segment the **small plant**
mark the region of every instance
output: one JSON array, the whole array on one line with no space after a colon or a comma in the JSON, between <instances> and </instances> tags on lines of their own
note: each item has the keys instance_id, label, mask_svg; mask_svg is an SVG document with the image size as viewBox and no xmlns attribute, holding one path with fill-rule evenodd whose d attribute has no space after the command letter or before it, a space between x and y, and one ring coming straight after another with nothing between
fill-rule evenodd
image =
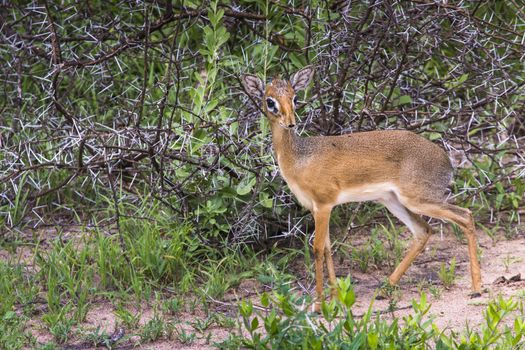
<instances>
[{"instance_id":1,"label":"small plant","mask_svg":"<svg viewBox=\"0 0 525 350\"><path fill-rule=\"evenodd\" d=\"M388 226L381 224L382 234L386 237L387 241L387 248L383 248L385 256L390 266L397 266L402 259L405 253L406 247L406 242L401 238L401 234L405 228L401 226L396 226L392 220L390 216L388 216L389 225Z\"/></svg>"},{"instance_id":2,"label":"small plant","mask_svg":"<svg viewBox=\"0 0 525 350\"><path fill-rule=\"evenodd\" d=\"M402 258L405 250L405 242L399 238L402 229L390 222L389 226L382 225L378 228L373 229L369 238L359 247L353 248L343 244L341 246L351 251L350 255L352 260L362 272L368 272L371 266L377 268L386 264L389 266L397 265Z\"/></svg>"},{"instance_id":3,"label":"small plant","mask_svg":"<svg viewBox=\"0 0 525 350\"><path fill-rule=\"evenodd\" d=\"M235 327L237 323L237 321L235 318L229 317L221 313L216 313L215 316L217 325L220 327L226 328L230 329Z\"/></svg>"},{"instance_id":4,"label":"small plant","mask_svg":"<svg viewBox=\"0 0 525 350\"><path fill-rule=\"evenodd\" d=\"M181 328L175 328L174 330L176 334L178 340L183 344L190 344L194 342L196 338L196 334L193 332L189 332L188 334L184 328L180 327Z\"/></svg>"},{"instance_id":5,"label":"small plant","mask_svg":"<svg viewBox=\"0 0 525 350\"><path fill-rule=\"evenodd\" d=\"M454 285L456 277L455 273L456 261L455 256L450 262L448 269L443 262L441 265L438 274L439 278L445 288L449 289L450 287Z\"/></svg>"},{"instance_id":6,"label":"small plant","mask_svg":"<svg viewBox=\"0 0 525 350\"><path fill-rule=\"evenodd\" d=\"M95 347L103 346L107 348L110 348L112 344L111 335L108 334L98 326L95 330L84 335L84 339L89 342Z\"/></svg>"},{"instance_id":7,"label":"small plant","mask_svg":"<svg viewBox=\"0 0 525 350\"><path fill-rule=\"evenodd\" d=\"M383 242L379 237L379 233L377 229L374 229L366 242L360 246L356 248L352 249L351 256L352 261L356 263L359 268L362 272L367 272L371 266L376 267L383 265L388 256L387 251Z\"/></svg>"},{"instance_id":8,"label":"small plant","mask_svg":"<svg viewBox=\"0 0 525 350\"><path fill-rule=\"evenodd\" d=\"M442 295L443 289L438 286L432 285L429 287L429 291L433 297L433 298L437 299L440 299Z\"/></svg>"},{"instance_id":9,"label":"small plant","mask_svg":"<svg viewBox=\"0 0 525 350\"><path fill-rule=\"evenodd\" d=\"M430 293L434 299L440 299L443 289L439 286L434 285L431 281L425 280L423 280L418 283L418 293L421 294L425 291L431 292Z\"/></svg>"},{"instance_id":10,"label":"small plant","mask_svg":"<svg viewBox=\"0 0 525 350\"><path fill-rule=\"evenodd\" d=\"M72 327L74 323L73 320L69 319L65 319L59 321L52 325L49 329L50 332L54 337L57 342L61 344L65 343L69 339Z\"/></svg>"},{"instance_id":11,"label":"small plant","mask_svg":"<svg viewBox=\"0 0 525 350\"><path fill-rule=\"evenodd\" d=\"M190 323L193 328L199 332L202 333L206 330L214 323L215 319L213 316L209 316L204 319L198 318L194 321Z\"/></svg>"},{"instance_id":12,"label":"small plant","mask_svg":"<svg viewBox=\"0 0 525 350\"><path fill-rule=\"evenodd\" d=\"M519 257L512 256L509 254L508 253L504 259L503 258L503 263L505 267L505 272L508 273L510 272L510 266L515 263L521 262L523 258Z\"/></svg>"},{"instance_id":13,"label":"small plant","mask_svg":"<svg viewBox=\"0 0 525 350\"><path fill-rule=\"evenodd\" d=\"M154 341L159 339L163 337L167 337L171 336L172 328L163 320L157 315L153 315L155 316L144 325L140 334L139 335L142 342Z\"/></svg>"},{"instance_id":14,"label":"small plant","mask_svg":"<svg viewBox=\"0 0 525 350\"><path fill-rule=\"evenodd\" d=\"M174 297L163 301L161 307L162 311L171 315L175 315L179 313L182 310L183 306L183 302L182 298Z\"/></svg>"},{"instance_id":15,"label":"small plant","mask_svg":"<svg viewBox=\"0 0 525 350\"><path fill-rule=\"evenodd\" d=\"M399 290L399 286L397 285L392 285L389 281L385 279L382 284L377 291L376 298L377 299L396 299L396 295L398 295Z\"/></svg>"},{"instance_id":16,"label":"small plant","mask_svg":"<svg viewBox=\"0 0 525 350\"><path fill-rule=\"evenodd\" d=\"M484 225L483 224L478 222L477 224L483 231L485 233L489 236L494 244L496 243L496 235L499 230L501 230L501 227L498 225L497 224L489 227Z\"/></svg>"},{"instance_id":17,"label":"small plant","mask_svg":"<svg viewBox=\"0 0 525 350\"><path fill-rule=\"evenodd\" d=\"M242 330L240 339L233 337L217 345L222 349L239 348L239 341L245 347L253 349L383 349L448 349L452 350L469 349L522 349L525 344L525 327L523 305L509 299L499 298L489 304L484 314L486 322L479 331L468 329L464 332L446 332L439 329L428 316L430 306L424 291L418 300L412 300L412 313L401 320L395 318L391 321L372 317L372 303L363 317L355 318L352 310L356 297L349 279L338 281L338 297L328 303L323 302L320 315L311 313L306 306L311 302L310 298L291 293L269 295L264 293L261 297L260 303L270 312L260 312L255 309L250 301L242 301L239 308L242 319ZM514 312L519 312L511 328L503 324L512 322L507 318Z\"/></svg>"},{"instance_id":18,"label":"small plant","mask_svg":"<svg viewBox=\"0 0 525 350\"><path fill-rule=\"evenodd\" d=\"M74 319L70 318L69 315L71 311L72 305L67 305L57 312L52 311L42 316L42 320L48 325L50 333L54 336L55 340L59 343L65 343L69 338L72 327L74 324Z\"/></svg>"},{"instance_id":19,"label":"small plant","mask_svg":"<svg viewBox=\"0 0 525 350\"><path fill-rule=\"evenodd\" d=\"M140 320L141 316L140 312L134 313L131 312L125 308L121 305L119 305L114 312L115 314L122 322L126 327L132 329L136 328Z\"/></svg>"}]
</instances>

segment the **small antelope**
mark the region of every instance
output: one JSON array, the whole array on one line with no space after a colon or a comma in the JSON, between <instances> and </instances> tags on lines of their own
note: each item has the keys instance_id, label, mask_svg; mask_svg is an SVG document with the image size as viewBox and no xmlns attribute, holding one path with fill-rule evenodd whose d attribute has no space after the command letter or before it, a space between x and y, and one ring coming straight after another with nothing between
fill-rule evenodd
<instances>
[{"instance_id":1,"label":"small antelope","mask_svg":"<svg viewBox=\"0 0 525 350\"><path fill-rule=\"evenodd\" d=\"M327 267L333 298L335 294L336 278L331 253L331 245L329 235L329 221L332 209L337 205L349 202L374 201L381 203L394 215L407 226L414 235L414 239L406 255L388 279L389 283L395 285L424 247L431 234L431 227L419 215L443 219L457 224L465 233L468 243L473 296L479 296L481 291L481 274L476 252L476 242L474 220L469 210L445 202L445 190L452 178L453 167L447 155L439 146L412 132L400 130L361 132L337 136L297 137L294 130L295 124L296 92L305 89L311 81L314 71L312 67L306 67L292 75L290 80L275 79L265 86L262 80L254 75L244 75L241 80L245 90L251 97L262 102L262 106L271 126L273 147L282 176L300 203L312 212L315 222L314 250L317 299L314 310L319 311L323 293L324 260Z\"/></svg>"}]
</instances>

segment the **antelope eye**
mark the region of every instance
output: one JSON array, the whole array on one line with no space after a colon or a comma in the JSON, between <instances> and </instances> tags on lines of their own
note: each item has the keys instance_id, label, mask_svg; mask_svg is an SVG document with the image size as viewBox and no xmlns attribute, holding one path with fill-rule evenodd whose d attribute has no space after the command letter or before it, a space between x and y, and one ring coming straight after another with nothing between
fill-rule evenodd
<instances>
[{"instance_id":1,"label":"antelope eye","mask_svg":"<svg viewBox=\"0 0 525 350\"><path fill-rule=\"evenodd\" d=\"M267 107L270 109L274 109L275 107L275 103L272 99L268 98L266 100Z\"/></svg>"},{"instance_id":2,"label":"antelope eye","mask_svg":"<svg viewBox=\"0 0 525 350\"><path fill-rule=\"evenodd\" d=\"M297 105L298 101L298 100L297 96L294 96L293 100L294 106Z\"/></svg>"}]
</instances>

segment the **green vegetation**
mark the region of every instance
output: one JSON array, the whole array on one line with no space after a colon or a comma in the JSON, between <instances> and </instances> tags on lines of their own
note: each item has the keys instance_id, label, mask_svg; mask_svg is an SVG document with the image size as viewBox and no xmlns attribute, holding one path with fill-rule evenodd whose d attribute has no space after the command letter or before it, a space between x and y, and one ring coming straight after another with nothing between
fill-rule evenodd
<instances>
[{"instance_id":1,"label":"green vegetation","mask_svg":"<svg viewBox=\"0 0 525 350\"><path fill-rule=\"evenodd\" d=\"M522 347L523 294L517 300L495 299L488 304L484 325L478 329L440 330L429 319L425 290L436 298L447 292L432 282L414 281L422 295L409 317L388 319L369 313L354 315L354 287L346 280L340 281L339 299L323 304L323 314L315 316L307 310L313 275L313 258L309 242L313 229L310 214L297 204L275 169L268 126L257 105L243 94L238 78L247 72L266 78L288 74L311 63L317 70L313 85L298 99L299 133L329 135L378 129L410 129L445 147L458 166L452 186L455 202L472 210L478 227L494 239L522 237L524 229L522 211L525 188L523 172L525 81L523 58L523 1L497 2L386 2L266 1L145 1L121 2L67 0L0 4L0 280L0 349L59 349L74 344L112 348L166 340L224 348L395 348L478 349ZM406 249L405 229L376 203L337 207L333 215L332 242L338 257L351 272L372 274L394 269ZM89 318L102 307L115 321L115 331L89 325ZM455 259L437 273L443 287L452 288L456 282ZM401 290L388 291L390 311L395 311ZM507 270L521 261L511 253L501 262ZM232 335L227 341L214 339L217 327ZM249 299L260 294L264 312L257 309Z\"/></svg>"},{"instance_id":2,"label":"green vegetation","mask_svg":"<svg viewBox=\"0 0 525 350\"><path fill-rule=\"evenodd\" d=\"M351 311L356 299L350 280L339 280L338 299L322 305L322 315L311 314L305 306L310 304L302 297L289 292L284 294L262 295L260 303L270 311L265 312L255 311L251 302L243 302L240 307L244 327L248 335L244 337L232 338L226 343L233 344L238 343L252 349L412 349L518 349L525 346L525 324L523 320L523 304L512 300L498 299L489 304L484 315L485 322L478 330L468 329L463 333L440 330L428 315L430 306L425 293L422 293L420 299L411 303L413 313L400 319L389 320L373 314L371 305L366 313L358 317ZM521 316L517 316L511 326L505 324L510 315L517 310Z\"/></svg>"},{"instance_id":3,"label":"green vegetation","mask_svg":"<svg viewBox=\"0 0 525 350\"><path fill-rule=\"evenodd\" d=\"M447 268L444 263L441 264L440 269L438 273L439 278L445 288L449 288L454 285L456 277L456 260L454 256L450 262L449 266Z\"/></svg>"},{"instance_id":4,"label":"green vegetation","mask_svg":"<svg viewBox=\"0 0 525 350\"><path fill-rule=\"evenodd\" d=\"M14 258L7 261L0 260L1 328L0 347L11 349L30 343L36 344L34 338L24 330L24 324L35 315L39 315L42 325L53 337L55 344L62 344L81 333L81 338L91 343L104 344L108 343L109 336L100 330L91 330L79 328L93 304L102 298L109 301L117 319L127 330L135 330L142 343L175 336L182 342L191 342L195 336L176 327L178 313L204 310L209 315L207 324L196 322L191 325L202 333L213 323L228 324L209 311L213 298L219 298L242 280L264 270L254 255L248 251L242 253L240 249L223 251L200 244L198 237L191 237L191 225L179 225L162 220L169 218L164 213L148 214L156 216L158 220L150 222L129 218L122 219L122 235L127 248L126 254L122 254L119 244L119 236L107 236L102 231L80 232L74 237L58 237L45 243L46 247L36 245L30 248L31 255L27 260L18 261ZM154 316L143 325L139 325L142 309L131 306L136 304L155 308ZM46 306L41 313L34 308L42 303ZM277 272L281 269L266 262L266 266ZM18 242L13 244L20 249L25 247ZM23 267L35 264L30 268Z\"/></svg>"},{"instance_id":5,"label":"green vegetation","mask_svg":"<svg viewBox=\"0 0 525 350\"><path fill-rule=\"evenodd\" d=\"M421 300L413 304L413 313L400 320L372 313L372 307L363 315L355 315L351 310L357 298L349 279L339 281L338 299L323 303L321 316L311 313L311 296L292 292L298 277L288 269L295 260L302 262L304 257L302 248L273 248L273 253L262 259L248 248L222 251L199 244L199 238L191 236L191 225L177 225L167 220L162 212L155 212L157 220L142 225L143 221L132 218L122 218L122 233L127 249L126 254L121 254L117 236L109 236L99 232L79 232L66 239L60 236L43 244L30 247L31 254L27 260L0 261L0 282L2 317L0 324L0 348L15 349L28 344L39 345L26 328L29 320L37 315L41 321L40 326L52 335L52 341L45 344L50 349L74 340L109 348L129 342L133 338L135 343L146 343L170 338L186 345L212 337L214 326L232 330L230 337L215 344L218 348L294 348L298 346L326 349L344 346L371 349L402 348L401 343L420 348L459 349L511 348L511 344L522 346L525 330L522 300L496 299L489 304L485 313L486 324L479 328L450 331L439 330L428 316L429 303L421 286ZM262 294L260 302L265 311L257 311L250 299L240 300L238 312L228 317L216 311L217 301L244 280L252 280L271 287L275 292ZM115 340L106 330L87 328L83 324L87 314L102 298L119 324L126 329L126 335ZM443 263L439 275L445 287L451 286L455 280L454 259L447 268ZM205 314L187 322L180 318L182 313L198 315ZM153 316L142 323L143 312L152 308ZM397 299L390 294L391 311L397 310ZM235 330L242 326L244 337ZM429 289L434 295L436 287L430 285ZM237 301L230 306L235 310ZM15 244L19 250L25 246Z\"/></svg>"}]
</instances>

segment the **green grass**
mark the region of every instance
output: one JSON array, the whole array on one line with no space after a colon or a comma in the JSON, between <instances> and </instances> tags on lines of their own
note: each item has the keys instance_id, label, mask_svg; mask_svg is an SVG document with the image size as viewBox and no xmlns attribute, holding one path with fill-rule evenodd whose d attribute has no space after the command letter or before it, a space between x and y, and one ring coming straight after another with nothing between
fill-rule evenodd
<instances>
[{"instance_id":1,"label":"green grass","mask_svg":"<svg viewBox=\"0 0 525 350\"><path fill-rule=\"evenodd\" d=\"M519 349L525 346L525 328L523 304L514 300L499 298L489 303L484 315L484 322L479 329L467 329L463 332L440 330L433 322L429 315L430 305L427 300L426 293L422 293L420 299L412 301L412 313L400 319L389 320L373 314L371 305L362 317L355 317L352 308L356 300L355 292L349 279L338 280L338 298L329 302L323 302L321 315L310 313L308 306L312 304L311 299L289 291L283 294L263 294L259 302L269 311L256 311L251 302L242 302L238 309L242 316L243 336L232 337L220 345L225 348L237 348L240 344L252 349L295 349L299 348L316 349Z\"/></svg>"},{"instance_id":2,"label":"green grass","mask_svg":"<svg viewBox=\"0 0 525 350\"><path fill-rule=\"evenodd\" d=\"M189 345L202 338L212 345L213 327L231 329L229 338L213 346L220 348L235 348L242 346L257 348L277 347L286 349L303 344L309 348L337 348L344 342L370 348L385 348L402 341L415 346L440 346L444 349L460 349L461 339L458 334L468 334L468 339L479 337L480 344L505 344L516 340L522 329L519 320L514 331L501 329L498 319L521 310L523 304L501 299L490 303L486 313L487 322L495 322L494 327L447 334L437 330L427 318L426 288L438 299L442 291L434 286L419 285L422 300L414 304L413 314L403 320L386 321L372 318L370 312L361 319L353 318L351 310L356 297L349 280L340 281L339 299L322 305L322 315L314 316L307 311L311 297L293 292L303 268L308 273L312 272L310 250L307 242L296 241L297 247L274 247L267 253L257 253L248 246L207 246L195 232L195 228L190 223L177 223L156 207L139 209L143 218L125 217L121 219L121 233L109 233L99 229L64 233L49 238L33 237L41 243L28 244L17 241L6 242L11 258L0 263L0 348L18 349L27 344L42 348L58 348L73 341L79 341L108 348L129 342L129 337L136 336L141 344L165 339ZM376 227L364 243L348 252L352 264L359 268L361 262L366 260L367 266L394 266L402 255L404 243L400 240L401 229L391 224ZM261 303L269 312L256 311L248 299L240 303L239 315L225 315L215 309L216 303L236 295L229 293L245 280L254 281L256 292L261 293L268 287L274 294L262 294ZM85 327L86 316L100 301L112 307L117 323L127 330L126 336L114 342L109 330ZM37 319L43 330L53 336L49 344L38 344L27 328L29 319ZM439 273L441 281L446 288L454 284L455 264L453 259L449 265L443 264ZM20 247L30 251L23 260L16 257ZM180 316L189 313L195 315L191 321L184 321ZM153 317L145 319L145 310L153 310ZM124 240L126 251L121 250L120 237ZM397 301L393 296L390 306L395 309ZM241 327L249 336L238 335Z\"/></svg>"},{"instance_id":3,"label":"green grass","mask_svg":"<svg viewBox=\"0 0 525 350\"><path fill-rule=\"evenodd\" d=\"M44 238L44 243L23 246L32 253L23 261L17 261L17 248L22 246L22 241L4 242L12 257L7 261L0 260L0 348L18 349L33 339L24 327L29 319L37 318L43 330L53 336L53 343L36 345L54 347L78 339L94 344L108 344L108 334L101 330L83 330L83 324L89 311L101 301L114 306L114 314L118 322L138 336L141 342L175 338L186 344L192 343L197 335L206 333L211 325L219 323L231 328L232 321L216 315L210 308L210 303L221 298L245 279L260 279L272 285L280 285L292 280L292 275L285 273L287 266L302 251L298 250L287 251L280 249L264 258L245 246L229 247L225 244L215 247L207 246L197 234L192 224L175 222L163 212L153 208L132 208L141 212L141 218L126 217L121 219L120 233L109 234L102 230L86 230ZM181 312L200 313L208 315L189 324L195 331L189 332L180 327L178 316ZM154 317L140 325L143 314L137 305L155 309ZM123 253L120 243L121 236L127 249ZM42 237L35 237L37 243ZM37 305L44 305L36 310Z\"/></svg>"},{"instance_id":4,"label":"green grass","mask_svg":"<svg viewBox=\"0 0 525 350\"><path fill-rule=\"evenodd\" d=\"M33 343L33 339L25 330L25 325L28 320L27 316L21 316L17 315L14 311L8 311L1 314L0 323L0 348L5 349L18 349L27 344Z\"/></svg>"},{"instance_id":5,"label":"green grass","mask_svg":"<svg viewBox=\"0 0 525 350\"><path fill-rule=\"evenodd\" d=\"M403 257L407 243L399 236L405 229L404 225L394 223L391 219L388 225L380 225L371 229L370 234L366 239L364 243L360 243L357 247L353 247L349 244L345 243L341 244L343 251L350 255L351 261L354 264L363 272L368 272L371 268L376 269L384 266L388 266L392 268L398 264Z\"/></svg>"},{"instance_id":6,"label":"green grass","mask_svg":"<svg viewBox=\"0 0 525 350\"><path fill-rule=\"evenodd\" d=\"M456 260L454 256L450 262L450 263L448 267L443 263L442 263L438 272L438 276L444 287L448 289L448 288L452 287L455 283L456 277L456 270L455 272L456 264Z\"/></svg>"}]
</instances>

